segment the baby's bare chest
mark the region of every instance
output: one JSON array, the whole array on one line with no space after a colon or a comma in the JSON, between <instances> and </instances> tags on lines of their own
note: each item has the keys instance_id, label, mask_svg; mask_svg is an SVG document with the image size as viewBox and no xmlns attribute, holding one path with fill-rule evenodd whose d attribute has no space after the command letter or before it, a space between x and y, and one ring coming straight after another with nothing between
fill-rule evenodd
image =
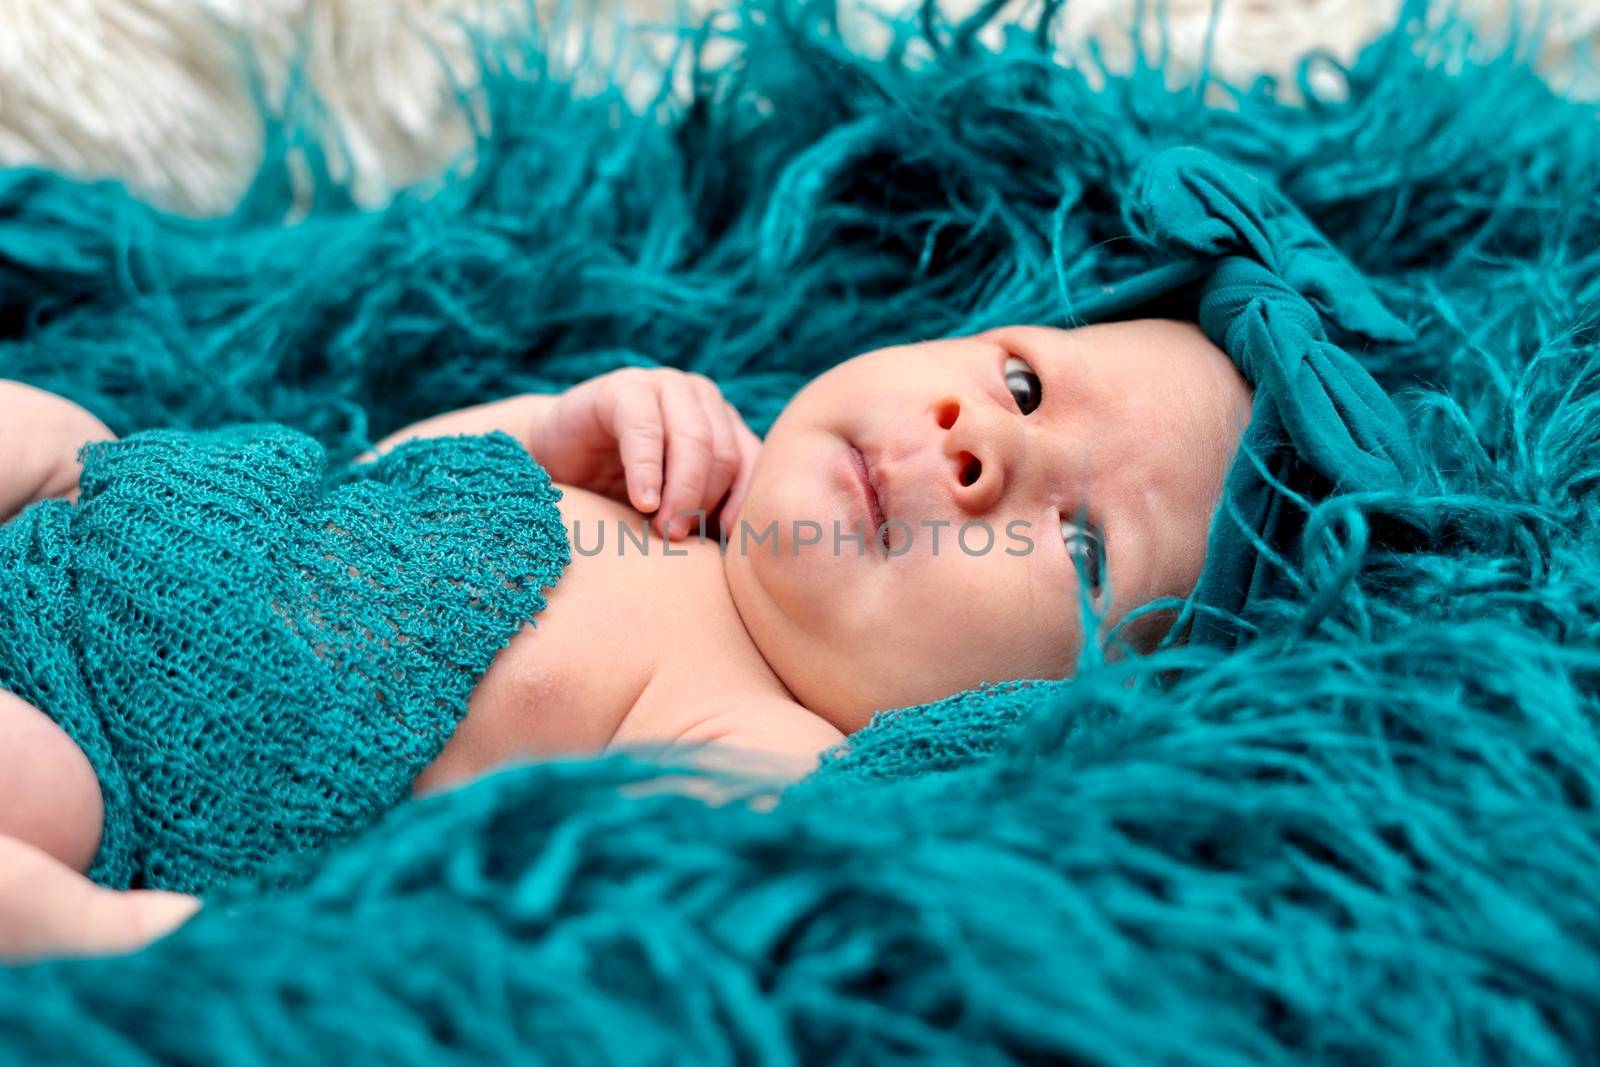
<instances>
[{"instance_id":1,"label":"baby's bare chest","mask_svg":"<svg viewBox=\"0 0 1600 1067\"><path fill-rule=\"evenodd\" d=\"M749 642L727 592L719 549L714 541L664 544L637 512L599 495L562 485L561 508L572 557L559 582L547 592L547 606L512 638L474 689L466 717L440 755L414 783L419 793L453 785L513 760L597 753L620 734L635 740L649 737L642 718L668 729L673 716L660 714L662 702L677 703L686 678L694 678L710 693L737 687L749 664L729 651Z\"/></svg>"}]
</instances>

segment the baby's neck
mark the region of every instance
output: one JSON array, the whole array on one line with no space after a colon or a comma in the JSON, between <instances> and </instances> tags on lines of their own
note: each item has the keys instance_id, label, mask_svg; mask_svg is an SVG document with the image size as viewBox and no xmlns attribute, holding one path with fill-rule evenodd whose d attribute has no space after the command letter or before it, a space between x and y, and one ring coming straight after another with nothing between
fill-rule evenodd
<instances>
[{"instance_id":1,"label":"baby's neck","mask_svg":"<svg viewBox=\"0 0 1600 1067\"><path fill-rule=\"evenodd\" d=\"M683 655L698 661L704 669L698 676L701 687L743 691L778 698L801 707L767 659L743 615L729 585L725 555L738 546L720 542L713 531L702 536L696 533L676 543L657 540L650 546L650 569L653 577L691 608L693 623L673 636Z\"/></svg>"},{"instance_id":2,"label":"baby's neck","mask_svg":"<svg viewBox=\"0 0 1600 1067\"><path fill-rule=\"evenodd\" d=\"M651 571L674 604L669 612L682 623L671 628L649 684L629 712L619 736L670 740L678 747L714 742L725 754L696 760L713 766L794 777L811 770L819 754L843 738L839 731L798 702L766 659L740 611L727 579L723 546L711 538L693 538L674 544L651 560Z\"/></svg>"},{"instance_id":3,"label":"baby's neck","mask_svg":"<svg viewBox=\"0 0 1600 1067\"><path fill-rule=\"evenodd\" d=\"M568 532L572 560L557 584L548 590L546 607L504 649L475 689L467 717L435 766L416 784L419 789L435 788L478 775L510 759L591 754L617 749L649 749L721 741L811 759L843 735L796 702L762 655L736 607L727 582L719 543L695 538L664 545L654 532L644 541L637 512L596 494L564 486L560 507ZM619 547L619 527L631 528Z\"/></svg>"}]
</instances>

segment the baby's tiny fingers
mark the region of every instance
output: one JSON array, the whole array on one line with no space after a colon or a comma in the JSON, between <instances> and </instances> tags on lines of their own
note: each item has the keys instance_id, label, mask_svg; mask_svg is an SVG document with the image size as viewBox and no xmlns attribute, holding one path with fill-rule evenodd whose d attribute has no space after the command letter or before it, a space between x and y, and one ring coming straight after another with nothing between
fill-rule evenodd
<instances>
[{"instance_id":1,"label":"baby's tiny fingers","mask_svg":"<svg viewBox=\"0 0 1600 1067\"><path fill-rule=\"evenodd\" d=\"M647 384L619 387L612 420L630 503L642 513L657 509L662 497L664 435L663 414L656 390Z\"/></svg>"},{"instance_id":2,"label":"baby's tiny fingers","mask_svg":"<svg viewBox=\"0 0 1600 1067\"><path fill-rule=\"evenodd\" d=\"M657 517L664 537L680 536L695 526L696 518L690 512L701 508L712 461L713 433L707 418L691 389L669 389L661 393L661 406L666 425L667 472L661 510Z\"/></svg>"},{"instance_id":3,"label":"baby's tiny fingers","mask_svg":"<svg viewBox=\"0 0 1600 1067\"><path fill-rule=\"evenodd\" d=\"M727 534L740 515L761 444L760 438L754 433L732 405L726 404L727 409L734 425L735 439L739 448L740 462L720 518L720 527Z\"/></svg>"},{"instance_id":4,"label":"baby's tiny fingers","mask_svg":"<svg viewBox=\"0 0 1600 1067\"><path fill-rule=\"evenodd\" d=\"M738 417L731 413L718 388L710 379L694 374L691 379L695 386L699 400L713 434L711 465L701 505L709 513L722 502L740 468L741 456L735 425Z\"/></svg>"}]
</instances>

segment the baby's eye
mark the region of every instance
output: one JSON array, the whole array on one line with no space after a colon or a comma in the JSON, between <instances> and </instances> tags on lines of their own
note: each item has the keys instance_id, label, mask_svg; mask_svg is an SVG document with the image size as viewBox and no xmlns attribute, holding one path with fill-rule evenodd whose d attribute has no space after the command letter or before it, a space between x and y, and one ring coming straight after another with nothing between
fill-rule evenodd
<instances>
[{"instance_id":1,"label":"baby's eye","mask_svg":"<svg viewBox=\"0 0 1600 1067\"><path fill-rule=\"evenodd\" d=\"M1038 376L1027 362L1015 356L1009 356L1005 361L1003 369L1006 384L1018 406L1021 413L1026 416L1036 409L1042 401L1042 385Z\"/></svg>"},{"instance_id":2,"label":"baby's eye","mask_svg":"<svg viewBox=\"0 0 1600 1067\"><path fill-rule=\"evenodd\" d=\"M1086 583L1092 600L1099 601L1101 594L1105 562L1103 541L1098 534L1069 520L1062 520L1060 526L1063 539L1069 554L1074 560L1082 581Z\"/></svg>"}]
</instances>

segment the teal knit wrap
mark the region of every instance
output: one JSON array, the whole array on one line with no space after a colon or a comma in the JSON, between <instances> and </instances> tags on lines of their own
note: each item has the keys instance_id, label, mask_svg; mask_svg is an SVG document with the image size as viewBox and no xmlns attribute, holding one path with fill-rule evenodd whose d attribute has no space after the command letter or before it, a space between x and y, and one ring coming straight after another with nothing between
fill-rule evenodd
<instances>
[{"instance_id":1,"label":"teal knit wrap","mask_svg":"<svg viewBox=\"0 0 1600 1067\"><path fill-rule=\"evenodd\" d=\"M440 751L465 713L470 693L500 648L541 609L570 558L555 487L522 447L503 434L409 442L371 463L329 473L322 445L298 431L270 424L207 432L153 431L85 449L80 502L44 501L0 529L0 685L47 712L80 745L95 768L105 801L104 833L90 875L101 884L203 891L279 857L317 851L349 837L407 796L413 779Z\"/></svg>"}]
</instances>

